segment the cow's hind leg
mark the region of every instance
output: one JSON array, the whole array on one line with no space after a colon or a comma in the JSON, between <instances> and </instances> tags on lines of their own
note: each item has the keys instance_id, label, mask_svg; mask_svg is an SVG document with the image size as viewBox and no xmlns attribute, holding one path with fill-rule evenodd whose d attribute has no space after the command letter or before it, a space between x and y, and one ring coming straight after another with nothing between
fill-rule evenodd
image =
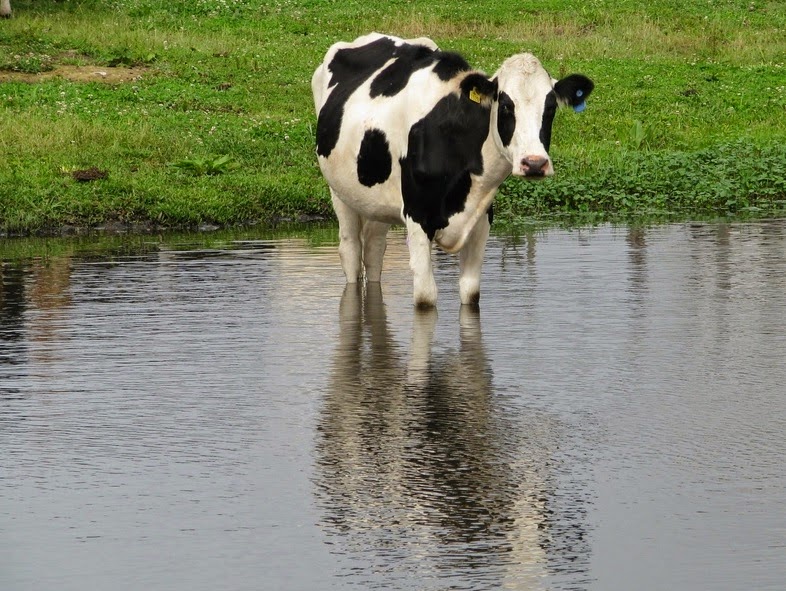
<instances>
[{"instance_id":1,"label":"cow's hind leg","mask_svg":"<svg viewBox=\"0 0 786 591\"><path fill-rule=\"evenodd\" d=\"M362 267L361 260L362 250L361 233L363 225L361 217L348 206L331 190L332 201L339 223L339 255L342 267L348 283L356 283L362 276Z\"/></svg>"},{"instance_id":2,"label":"cow's hind leg","mask_svg":"<svg viewBox=\"0 0 786 591\"><path fill-rule=\"evenodd\" d=\"M488 216L484 214L473 229L460 252L459 258L460 266L460 278L459 283L460 299L462 304L478 305L480 297L480 285L481 269L490 228Z\"/></svg>"},{"instance_id":3,"label":"cow's hind leg","mask_svg":"<svg viewBox=\"0 0 786 591\"><path fill-rule=\"evenodd\" d=\"M386 245L387 233L391 225L389 224L367 220L363 224L362 232L363 260L367 282L379 282L381 278L383 260L386 249Z\"/></svg>"},{"instance_id":4,"label":"cow's hind leg","mask_svg":"<svg viewBox=\"0 0 786 591\"><path fill-rule=\"evenodd\" d=\"M414 304L420 308L430 308L436 305L437 297L437 287L433 276L431 256L431 241L420 225L407 217L407 226L410 257L410 266L414 275L413 285L414 289Z\"/></svg>"}]
</instances>

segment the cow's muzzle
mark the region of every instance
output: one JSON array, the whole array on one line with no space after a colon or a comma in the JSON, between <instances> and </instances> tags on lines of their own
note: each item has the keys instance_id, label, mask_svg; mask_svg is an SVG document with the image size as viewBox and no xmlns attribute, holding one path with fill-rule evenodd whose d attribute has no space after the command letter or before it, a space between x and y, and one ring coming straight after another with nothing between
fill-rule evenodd
<instances>
[{"instance_id":1,"label":"cow's muzzle","mask_svg":"<svg viewBox=\"0 0 786 591\"><path fill-rule=\"evenodd\" d=\"M531 177L536 178L550 176L553 172L552 166L550 161L548 158L540 156L527 156L522 159L520 165L520 174L526 177Z\"/></svg>"}]
</instances>

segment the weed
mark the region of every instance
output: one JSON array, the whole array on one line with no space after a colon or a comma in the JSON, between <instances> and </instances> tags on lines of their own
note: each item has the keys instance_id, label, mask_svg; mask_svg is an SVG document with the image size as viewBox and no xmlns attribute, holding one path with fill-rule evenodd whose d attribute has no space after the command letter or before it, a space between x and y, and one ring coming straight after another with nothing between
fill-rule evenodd
<instances>
[{"instance_id":1,"label":"weed","mask_svg":"<svg viewBox=\"0 0 786 591\"><path fill-rule=\"evenodd\" d=\"M644 147L647 137L644 126L641 121L637 120L634 122L630 137L631 143L634 150L640 150Z\"/></svg>"},{"instance_id":2,"label":"weed","mask_svg":"<svg viewBox=\"0 0 786 591\"><path fill-rule=\"evenodd\" d=\"M107 66L112 67L124 66L127 67L137 67L152 64L157 58L156 53L150 52L143 55L136 55L130 48L126 47L116 52L114 56L107 61Z\"/></svg>"},{"instance_id":3,"label":"weed","mask_svg":"<svg viewBox=\"0 0 786 591\"><path fill-rule=\"evenodd\" d=\"M195 159L185 159L172 164L172 166L192 173L195 176L201 176L206 175L211 176L220 174L237 169L241 166L230 155L223 155L218 157L201 158Z\"/></svg>"},{"instance_id":4,"label":"weed","mask_svg":"<svg viewBox=\"0 0 786 591\"><path fill-rule=\"evenodd\" d=\"M0 70L32 74L37 74L43 72L54 70L54 61L52 57L45 54L27 53L25 54L18 54L13 56L7 61L0 63Z\"/></svg>"}]
</instances>

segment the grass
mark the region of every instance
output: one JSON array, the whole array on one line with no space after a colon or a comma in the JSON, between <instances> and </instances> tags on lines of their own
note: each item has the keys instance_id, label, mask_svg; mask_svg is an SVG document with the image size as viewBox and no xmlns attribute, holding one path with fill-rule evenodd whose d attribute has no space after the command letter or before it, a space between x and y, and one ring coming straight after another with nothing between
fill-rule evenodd
<instances>
[{"instance_id":1,"label":"grass","mask_svg":"<svg viewBox=\"0 0 786 591\"><path fill-rule=\"evenodd\" d=\"M595 79L596 90L584 115L561 111L555 123L553 155L558 175L539 184L510 179L500 191L496 219L509 224L531 217L546 218L577 214L626 215L770 214L786 209L786 11L780 2L763 0L639 1L500 0L492 5L466 1L394 0L381 4L358 1L256 0L15 0L15 18L0 22L0 232L26 233L113 223L138 223L172 227L245 224L292 218L332 216L328 192L314 157L314 111L308 80L331 43L377 29L407 37L432 36L443 48L461 51L475 66L492 73L507 55L527 49L536 53L555 77L579 70ZM104 179L78 183L68 171L95 168L108 173Z\"/></svg>"}]
</instances>

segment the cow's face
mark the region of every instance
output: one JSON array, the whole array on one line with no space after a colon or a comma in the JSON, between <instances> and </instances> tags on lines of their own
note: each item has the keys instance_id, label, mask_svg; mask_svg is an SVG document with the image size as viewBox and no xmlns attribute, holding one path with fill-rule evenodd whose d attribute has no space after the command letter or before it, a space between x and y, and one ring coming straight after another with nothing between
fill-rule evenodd
<instances>
[{"instance_id":1,"label":"cow's face","mask_svg":"<svg viewBox=\"0 0 786 591\"><path fill-rule=\"evenodd\" d=\"M514 175L536 178L554 175L554 168L548 153L550 147L552 124L558 106L571 106L578 111L583 110L585 100L595 86L590 79L580 74L573 74L561 80L554 80L532 54L518 54L506 60L495 76L499 87L497 103L492 113L492 127L497 148L511 164Z\"/></svg>"}]
</instances>

